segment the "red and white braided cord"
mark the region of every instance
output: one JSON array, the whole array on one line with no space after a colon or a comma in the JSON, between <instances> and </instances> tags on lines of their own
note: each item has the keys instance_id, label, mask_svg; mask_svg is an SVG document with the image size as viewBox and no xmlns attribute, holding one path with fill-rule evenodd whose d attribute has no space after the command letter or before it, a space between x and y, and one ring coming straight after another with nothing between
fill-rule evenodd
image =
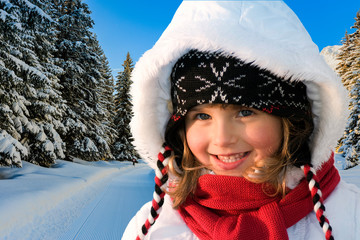
<instances>
[{"instance_id":1,"label":"red and white braided cord","mask_svg":"<svg viewBox=\"0 0 360 240\"><path fill-rule=\"evenodd\" d=\"M154 223L158 217L161 210L162 205L163 205L166 187L166 183L168 179L167 168L168 162L171 155L171 148L165 145L162 150L159 152L158 156L157 167L158 167L155 171L155 190L153 194L152 206L149 215L141 229L140 228L136 240L143 240L149 229Z\"/></svg>"},{"instance_id":2,"label":"red and white braided cord","mask_svg":"<svg viewBox=\"0 0 360 240\"><path fill-rule=\"evenodd\" d=\"M303 171L309 184L309 188L313 201L314 207L314 211L327 240L334 240L334 237L332 235L332 228L330 225L328 218L326 217L325 208L323 201L322 193L320 189L319 180L313 167L309 165L305 165L301 167Z\"/></svg>"}]
</instances>

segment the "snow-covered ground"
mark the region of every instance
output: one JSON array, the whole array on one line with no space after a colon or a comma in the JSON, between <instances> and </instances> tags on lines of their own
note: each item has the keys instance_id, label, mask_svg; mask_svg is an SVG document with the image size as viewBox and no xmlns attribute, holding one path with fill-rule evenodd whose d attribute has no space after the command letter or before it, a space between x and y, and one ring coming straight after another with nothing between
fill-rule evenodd
<instances>
[{"instance_id":1,"label":"snow-covered ground","mask_svg":"<svg viewBox=\"0 0 360 240\"><path fill-rule=\"evenodd\" d=\"M40 167L23 161L23 168L0 168L0 239L16 240L43 239L51 240L58 239L119 239L130 219L143 204L152 198L154 172L144 164L137 164L135 168L131 163L113 162L95 162L91 163L82 161L75 163L58 160L56 165L49 169Z\"/></svg>"},{"instance_id":2,"label":"snow-covered ground","mask_svg":"<svg viewBox=\"0 0 360 240\"><path fill-rule=\"evenodd\" d=\"M360 187L360 165L357 165L357 166L350 169L344 170L343 170L346 165L344 158L343 158L339 155L335 155L335 165L339 171L340 175L341 175L342 179L349 183L355 184L359 189Z\"/></svg>"},{"instance_id":3,"label":"snow-covered ground","mask_svg":"<svg viewBox=\"0 0 360 240\"><path fill-rule=\"evenodd\" d=\"M120 239L125 228L130 219L143 204L152 198L154 172L144 164L138 164L134 167L131 163L113 162L86 162L78 160L76 163L60 161L52 168L48 169L36 166L26 162L23 163L23 168L0 168L0 239L18 240L25 239L52 239ZM345 181L356 184L360 189L360 166L347 170L340 170L340 174ZM337 155L335 160L337 168L342 169L344 159Z\"/></svg>"}]
</instances>

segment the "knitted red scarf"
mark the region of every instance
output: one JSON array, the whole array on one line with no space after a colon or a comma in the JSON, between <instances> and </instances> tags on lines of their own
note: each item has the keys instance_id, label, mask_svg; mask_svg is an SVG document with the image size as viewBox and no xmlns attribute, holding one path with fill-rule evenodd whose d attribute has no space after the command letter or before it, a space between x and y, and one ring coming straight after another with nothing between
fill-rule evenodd
<instances>
[{"instance_id":1,"label":"knitted red scarf","mask_svg":"<svg viewBox=\"0 0 360 240\"><path fill-rule=\"evenodd\" d=\"M184 204L180 206L179 211L186 224L196 236L203 240L218 239L288 239L287 229L310 213L314 208L306 179L303 179L297 187L293 189L283 198L279 197L271 197L265 194L263 185L252 183L241 177L220 176L207 174L200 177L198 181L197 189L194 198L188 197ZM329 161L325 163L317 173L324 199L326 199L340 181L340 177L334 165L333 154Z\"/></svg>"}]
</instances>

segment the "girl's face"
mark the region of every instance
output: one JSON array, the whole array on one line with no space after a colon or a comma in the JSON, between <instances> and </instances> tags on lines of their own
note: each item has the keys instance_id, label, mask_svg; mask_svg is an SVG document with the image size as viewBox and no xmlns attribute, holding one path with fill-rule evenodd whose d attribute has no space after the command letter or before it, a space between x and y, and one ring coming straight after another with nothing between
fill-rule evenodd
<instances>
[{"instance_id":1,"label":"girl's face","mask_svg":"<svg viewBox=\"0 0 360 240\"><path fill-rule=\"evenodd\" d=\"M238 176L242 176L246 169L251 166L257 161L272 157L280 147L282 138L282 127L280 118L257 110L236 105L228 105L224 108L222 104L203 104L193 108L187 113L185 121L186 137L187 143L191 151L197 160L218 175Z\"/></svg>"}]
</instances>

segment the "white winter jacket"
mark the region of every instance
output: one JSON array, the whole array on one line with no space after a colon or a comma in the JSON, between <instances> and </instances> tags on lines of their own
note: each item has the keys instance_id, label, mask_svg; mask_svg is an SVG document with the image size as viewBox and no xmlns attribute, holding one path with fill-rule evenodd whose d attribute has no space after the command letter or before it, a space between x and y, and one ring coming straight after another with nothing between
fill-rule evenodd
<instances>
[{"instance_id":1,"label":"white winter jacket","mask_svg":"<svg viewBox=\"0 0 360 240\"><path fill-rule=\"evenodd\" d=\"M342 136L348 114L347 94L339 78L319 54L318 48L313 42L296 15L281 1L183 1L170 24L155 45L142 56L135 66L132 77L133 83L131 90L134 115L130 125L134 140L134 144L138 152L151 167L156 168L157 156L163 143L166 125L171 115L168 104L171 100L169 76L176 61L191 49L202 51L222 51L247 62L251 62L279 76L303 82L307 87L307 95L312 107L315 128L310 143L312 157L311 161L315 169L328 160L338 140ZM341 182L325 202L328 217L333 227L333 231L335 239L360 239L360 193L356 187ZM145 239L197 239L187 227L177 212L172 209L170 201L167 196L160 216L150 230ZM314 214L312 213L288 229L289 239L324 239L324 235ZM149 213L150 205L146 204L133 219L126 230L123 239L134 239ZM301 169L294 167L287 173L287 187L294 188L304 176Z\"/></svg>"}]
</instances>

